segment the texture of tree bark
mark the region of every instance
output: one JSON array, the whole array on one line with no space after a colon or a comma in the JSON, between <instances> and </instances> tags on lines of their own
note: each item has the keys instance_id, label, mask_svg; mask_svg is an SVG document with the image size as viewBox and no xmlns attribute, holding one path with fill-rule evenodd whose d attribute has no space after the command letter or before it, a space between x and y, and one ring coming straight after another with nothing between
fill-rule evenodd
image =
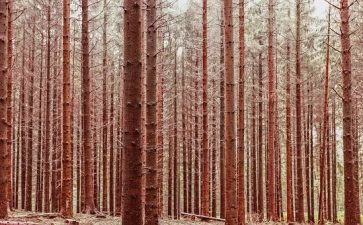
<instances>
[{"instance_id":1,"label":"texture of tree bark","mask_svg":"<svg viewBox=\"0 0 363 225\"><path fill-rule=\"evenodd\" d=\"M147 170L146 175L146 192L145 215L145 224L154 225L159 224L158 219L158 196L157 161L157 105L158 107L157 100L157 32L156 15L157 7L156 9L157 0L147 0L146 21L146 28L147 26L146 35L146 166Z\"/></svg>"},{"instance_id":2,"label":"texture of tree bark","mask_svg":"<svg viewBox=\"0 0 363 225\"><path fill-rule=\"evenodd\" d=\"M236 147L235 143L236 139L235 117L234 84L234 73L233 44L233 23L232 19L233 11L232 0L224 0L224 20L225 24L224 29L224 41L225 45L224 58L225 72L224 70L226 88L225 103L225 143L226 181L226 225L236 225L238 221L237 206L237 180L236 173L237 169L236 160Z\"/></svg>"},{"instance_id":3,"label":"texture of tree bark","mask_svg":"<svg viewBox=\"0 0 363 225\"><path fill-rule=\"evenodd\" d=\"M7 217L8 215L9 202L8 197L8 182L9 184L8 175L8 167L6 161L9 153L9 149L7 147L7 132L8 128L7 121L7 109L8 111L7 102L8 94L7 90L8 86L7 84L8 78L8 69L7 46L7 20L8 18L6 5L6 1L1 1L0 4L0 218L2 219Z\"/></svg>"},{"instance_id":4,"label":"texture of tree bark","mask_svg":"<svg viewBox=\"0 0 363 225\"><path fill-rule=\"evenodd\" d=\"M141 0L124 0L124 17L125 21L124 26L124 56L125 66L124 88L125 112L124 127L125 135L124 144L123 173L123 203L122 220L124 225L143 225L143 210L142 197L143 193L142 182L142 157L141 134L141 90L142 86L141 79L142 68L141 61L141 39L142 33L140 21L141 19Z\"/></svg>"},{"instance_id":5,"label":"texture of tree bark","mask_svg":"<svg viewBox=\"0 0 363 225\"><path fill-rule=\"evenodd\" d=\"M71 106L71 85L70 62L70 0L64 0L63 3L63 153L63 157L62 161L63 165L62 200L61 205L61 212L64 217L73 217L73 156L71 135L72 127L71 115L72 111Z\"/></svg>"},{"instance_id":6,"label":"texture of tree bark","mask_svg":"<svg viewBox=\"0 0 363 225\"><path fill-rule=\"evenodd\" d=\"M202 170L201 205L202 215L206 216L210 216L210 166L209 157L208 134L208 39L207 32L208 34L207 7L207 0L203 0L203 21L202 28L203 26L202 37L202 70L203 102L203 120L202 147L203 151L202 156Z\"/></svg>"},{"instance_id":7,"label":"texture of tree bark","mask_svg":"<svg viewBox=\"0 0 363 225\"><path fill-rule=\"evenodd\" d=\"M342 89L343 89L343 142L344 166L344 198L345 217L344 225L353 225L360 224L359 188L358 177L358 170L357 166L358 156L353 146L354 145L352 133L353 129L352 108L352 65L351 60L350 19L349 0L340 0L340 27L341 33L340 37L341 43L341 53L342 61L341 59L343 85Z\"/></svg>"}]
</instances>

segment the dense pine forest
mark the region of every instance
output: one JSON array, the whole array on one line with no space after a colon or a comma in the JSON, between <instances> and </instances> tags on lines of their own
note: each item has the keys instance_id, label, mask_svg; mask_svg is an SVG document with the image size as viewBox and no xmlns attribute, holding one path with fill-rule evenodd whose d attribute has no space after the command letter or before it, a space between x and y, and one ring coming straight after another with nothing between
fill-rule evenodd
<instances>
[{"instance_id":1,"label":"dense pine forest","mask_svg":"<svg viewBox=\"0 0 363 225\"><path fill-rule=\"evenodd\" d=\"M37 225L79 224L166 225L186 224L193 225L223 224L230 225L261 224L334 224L358 225L363 223L363 159L363 0L61 0L0 0L0 224Z\"/></svg>"}]
</instances>

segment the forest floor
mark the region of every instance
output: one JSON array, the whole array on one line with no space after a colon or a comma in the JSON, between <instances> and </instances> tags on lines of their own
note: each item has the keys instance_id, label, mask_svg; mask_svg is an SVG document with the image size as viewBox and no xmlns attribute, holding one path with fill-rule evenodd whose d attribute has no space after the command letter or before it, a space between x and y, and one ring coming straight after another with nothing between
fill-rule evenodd
<instances>
[{"instance_id":1,"label":"forest floor","mask_svg":"<svg viewBox=\"0 0 363 225\"><path fill-rule=\"evenodd\" d=\"M14 211L16 212L11 212L7 221L14 222L22 222L26 224L49 225L61 225L68 224L66 219L60 217L55 214L40 214L28 212L20 211ZM80 214L76 214L73 220L78 221L80 225L121 225L121 218L119 217L106 216L103 218L99 218L95 215ZM222 225L225 223L219 222L208 222L194 221L186 219L182 219L180 220L161 220L160 225Z\"/></svg>"}]
</instances>

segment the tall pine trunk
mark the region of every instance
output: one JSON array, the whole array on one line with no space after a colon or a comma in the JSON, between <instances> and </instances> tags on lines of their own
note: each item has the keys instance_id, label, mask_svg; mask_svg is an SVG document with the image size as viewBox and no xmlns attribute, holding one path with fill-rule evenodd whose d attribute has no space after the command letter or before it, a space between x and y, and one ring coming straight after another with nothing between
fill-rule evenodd
<instances>
[{"instance_id":1,"label":"tall pine trunk","mask_svg":"<svg viewBox=\"0 0 363 225\"><path fill-rule=\"evenodd\" d=\"M237 169L236 160L236 147L235 143L236 139L235 116L234 79L233 39L233 17L232 19L233 11L232 0L224 0L224 19L225 23L224 30L224 34L225 52L224 56L225 72L224 71L225 77L226 92L225 99L225 146L226 154L225 152L226 172L226 225L236 225L238 221L237 206L237 184L236 173Z\"/></svg>"},{"instance_id":2,"label":"tall pine trunk","mask_svg":"<svg viewBox=\"0 0 363 225\"><path fill-rule=\"evenodd\" d=\"M91 126L91 84L90 71L89 44L89 34L88 25L89 21L88 12L88 0L82 0L82 35L81 39L82 49L82 93L83 97L82 102L82 117L83 125L82 140L84 155L84 164L85 178L84 182L85 186L85 207L84 209L86 213L95 213L94 189L93 164L93 151L92 147Z\"/></svg>"},{"instance_id":3,"label":"tall pine trunk","mask_svg":"<svg viewBox=\"0 0 363 225\"><path fill-rule=\"evenodd\" d=\"M344 225L353 225L360 224L359 192L358 168L357 167L358 156L354 148L352 129L353 122L352 115L352 72L351 57L350 28L349 21L350 17L349 8L349 0L340 0L340 16L341 22L340 26L341 33L340 37L341 41L341 50L342 58L341 62L342 66L343 92L343 142L344 164L344 198L345 217Z\"/></svg>"},{"instance_id":4,"label":"tall pine trunk","mask_svg":"<svg viewBox=\"0 0 363 225\"><path fill-rule=\"evenodd\" d=\"M194 127L194 149L195 153L194 160L194 214L199 214L200 212L200 157L199 126L199 83L198 78L199 80L198 71L198 54L196 54L195 76L194 83L194 122L195 120Z\"/></svg>"},{"instance_id":5,"label":"tall pine trunk","mask_svg":"<svg viewBox=\"0 0 363 225\"><path fill-rule=\"evenodd\" d=\"M72 137L72 123L71 118L72 108L71 102L72 98L71 94L70 59L70 0L64 0L63 3L63 152L62 157L63 168L62 191L61 212L64 217L73 217L73 164Z\"/></svg>"},{"instance_id":6,"label":"tall pine trunk","mask_svg":"<svg viewBox=\"0 0 363 225\"><path fill-rule=\"evenodd\" d=\"M209 157L208 134L208 48L207 43L208 45L207 32L208 32L207 27L207 0L203 0L203 21L202 28L203 26L202 39L202 62L203 84L203 131L202 142L203 146L202 163L202 202L201 200L202 215L209 216L210 206L210 173L209 169L210 169Z\"/></svg>"},{"instance_id":7,"label":"tall pine trunk","mask_svg":"<svg viewBox=\"0 0 363 225\"><path fill-rule=\"evenodd\" d=\"M329 181L326 179L327 175L327 171L326 167L327 163L327 151L329 143L328 129L328 108L329 102L328 104L329 96L329 80L330 58L330 10L329 12L328 25L328 29L326 49L326 55L325 74L324 91L323 114L322 142L322 144L320 147L320 186L319 209L319 224L324 224L327 217L327 206L326 195L331 193L327 193L327 185Z\"/></svg>"},{"instance_id":8,"label":"tall pine trunk","mask_svg":"<svg viewBox=\"0 0 363 225\"><path fill-rule=\"evenodd\" d=\"M141 134L142 125L141 122L141 113L142 73L141 56L142 52L141 43L142 32L141 27L141 0L124 0L124 58L125 63L124 92L125 109L124 127L125 131L124 142L123 175L123 200L122 221L124 225L143 225L143 210L142 197L143 193L142 182L142 167L143 161L142 157Z\"/></svg>"},{"instance_id":9,"label":"tall pine trunk","mask_svg":"<svg viewBox=\"0 0 363 225\"><path fill-rule=\"evenodd\" d=\"M296 3L296 91L296 100L295 98L296 104L296 163L297 173L296 180L297 184L296 197L297 195L296 202L296 221L302 223L300 222L304 222L304 193L303 186L304 188L303 181L303 167L302 144L302 120L301 97L301 86L302 82L301 65L301 4L302 6L301 0L297 0Z\"/></svg>"},{"instance_id":10,"label":"tall pine trunk","mask_svg":"<svg viewBox=\"0 0 363 225\"><path fill-rule=\"evenodd\" d=\"M238 107L238 152L237 156L238 186L238 194L237 192L238 200L238 225L245 225L245 199L244 194L245 190L244 185L244 165L245 143L245 139L244 134L245 130L244 117L244 106L245 102L244 98L245 68L245 34L244 21L245 15L244 4L244 0L239 0L239 84Z\"/></svg>"},{"instance_id":11,"label":"tall pine trunk","mask_svg":"<svg viewBox=\"0 0 363 225\"><path fill-rule=\"evenodd\" d=\"M108 141L107 137L108 131L108 127L107 96L107 57L107 12L106 4L108 3L104 0L103 3L104 16L103 17L103 28L102 41L103 46L102 67L102 73L103 77L102 82L102 118L103 122L102 127L102 172L103 176L102 185L103 194L102 195L102 210L107 213L108 209L108 193L110 193L108 190L108 164L109 166L108 159ZM111 171L111 165L110 168Z\"/></svg>"},{"instance_id":12,"label":"tall pine trunk","mask_svg":"<svg viewBox=\"0 0 363 225\"><path fill-rule=\"evenodd\" d=\"M145 215L145 223L151 225L158 225L158 194L157 163L157 96L157 44L157 30L155 22L156 22L156 0L147 0L146 21L147 21L146 40L146 111L146 165L147 169L146 176L146 192Z\"/></svg>"},{"instance_id":13,"label":"tall pine trunk","mask_svg":"<svg viewBox=\"0 0 363 225\"><path fill-rule=\"evenodd\" d=\"M7 53L7 20L6 1L1 1L0 4L0 70L0 121L0 183L0 219L4 219L8 216L8 212L9 202L7 193L9 180L8 179L8 167L6 162L9 152L7 146L7 100L8 96L7 89L8 70Z\"/></svg>"},{"instance_id":14,"label":"tall pine trunk","mask_svg":"<svg viewBox=\"0 0 363 225\"><path fill-rule=\"evenodd\" d=\"M8 152L7 157L7 181L8 185L7 194L9 202L9 208L12 209L13 207L12 192L13 188L12 175L12 157L13 157L12 153L14 149L13 146L13 131L14 127L13 120L13 107L12 103L13 89L13 23L12 19L13 9L13 1L8 1L7 14L7 62L8 66L7 83L7 121L8 125L7 134L7 148Z\"/></svg>"},{"instance_id":15,"label":"tall pine trunk","mask_svg":"<svg viewBox=\"0 0 363 225\"><path fill-rule=\"evenodd\" d=\"M29 138L28 142L27 163L26 186L27 188L25 198L25 210L30 211L32 211L32 176L33 170L32 166L33 162L33 128L32 130L33 124L34 102L34 71L35 49L35 26L33 26L32 31L32 42L30 52L30 60L29 64L30 76L30 80L29 101L28 99L29 105L29 110L28 133L28 138Z\"/></svg>"},{"instance_id":16,"label":"tall pine trunk","mask_svg":"<svg viewBox=\"0 0 363 225\"><path fill-rule=\"evenodd\" d=\"M290 54L291 50L290 49L290 43L288 39L286 54L286 63L287 61L286 68L286 188L287 194L286 192L287 201L286 205L287 209L287 222L294 222L293 201L293 173L292 158L293 154L292 149L291 116L291 83L290 79L291 75L290 60L291 59Z\"/></svg>"},{"instance_id":17,"label":"tall pine trunk","mask_svg":"<svg viewBox=\"0 0 363 225\"><path fill-rule=\"evenodd\" d=\"M50 196L50 152L51 145L50 143L51 125L50 111L51 105L51 80L50 75L51 63L50 59L51 49L51 10L50 1L48 1L47 10L47 36L46 71L46 76L47 84L46 91L47 89L46 98L46 116L45 120L46 124L45 131L45 149L44 158L45 156L44 163L44 212L50 212L50 206L49 202Z\"/></svg>"},{"instance_id":18,"label":"tall pine trunk","mask_svg":"<svg viewBox=\"0 0 363 225\"><path fill-rule=\"evenodd\" d=\"M220 155L220 217L225 219L225 162L225 108L225 93L224 70L224 21L223 16L224 14L223 7L221 7L220 36L220 59L219 63L220 75L220 127L220 137L219 141ZM221 2L223 6L223 0Z\"/></svg>"},{"instance_id":19,"label":"tall pine trunk","mask_svg":"<svg viewBox=\"0 0 363 225\"><path fill-rule=\"evenodd\" d=\"M274 52L275 54L274 45L274 0L269 0L268 11L269 16L268 17L268 81L269 79L268 86L268 151L267 155L268 163L267 167L268 173L267 179L268 193L268 219L273 221L277 220L276 199L275 171L275 147L274 143L275 135L275 96L276 92L275 87L275 66L274 59L275 61Z\"/></svg>"}]
</instances>

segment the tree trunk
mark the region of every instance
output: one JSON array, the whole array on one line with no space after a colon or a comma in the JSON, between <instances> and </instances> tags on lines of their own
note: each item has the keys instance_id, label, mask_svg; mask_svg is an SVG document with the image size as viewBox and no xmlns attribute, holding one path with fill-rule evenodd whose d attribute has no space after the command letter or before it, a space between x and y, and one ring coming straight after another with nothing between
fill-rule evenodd
<instances>
[{"instance_id":1,"label":"tree trunk","mask_svg":"<svg viewBox=\"0 0 363 225\"><path fill-rule=\"evenodd\" d=\"M244 19L245 15L244 4L244 0L239 0L239 84L238 107L238 146L237 163L238 185L237 183L238 191L237 195L238 197L238 225L245 225L245 201L244 194L245 190L244 185L244 165L245 143L245 139L244 134L245 130L244 117L244 100L245 66L245 36Z\"/></svg>"},{"instance_id":2,"label":"tree trunk","mask_svg":"<svg viewBox=\"0 0 363 225\"><path fill-rule=\"evenodd\" d=\"M326 212L327 214L326 195L327 188L326 172L327 172L326 168L327 162L326 157L327 159L327 146L329 145L328 128L328 114L329 84L329 80L330 58L330 12L329 10L328 27L328 31L326 49L326 55L325 74L324 91L323 114L322 142L322 144L320 147L320 186L319 209L319 224L324 224L327 217Z\"/></svg>"},{"instance_id":3,"label":"tree trunk","mask_svg":"<svg viewBox=\"0 0 363 225\"><path fill-rule=\"evenodd\" d=\"M168 215L170 219L172 216L172 178L172 169L173 171L172 165L173 159L172 154L173 156L172 145L172 136L171 138L172 131L171 127L172 122L170 120L169 123L169 127L168 132L169 130L168 145L168 151L169 149L168 155L169 159L168 157Z\"/></svg>"},{"instance_id":4,"label":"tree trunk","mask_svg":"<svg viewBox=\"0 0 363 225\"><path fill-rule=\"evenodd\" d=\"M332 143L332 205L333 203L332 210L332 222L336 223L338 221L337 216L337 186L337 173L336 168L337 162L337 145L336 147L337 142L336 137L337 139L336 124L336 106L335 97L333 97L332 116Z\"/></svg>"},{"instance_id":5,"label":"tree trunk","mask_svg":"<svg viewBox=\"0 0 363 225\"><path fill-rule=\"evenodd\" d=\"M156 21L156 0L147 0L146 21L147 21L146 28L147 26L146 46L146 117L146 165L147 169L146 178L146 192L145 215L145 223L151 225L155 225L159 224L158 219L158 183L157 174L158 170L157 165L157 108L157 69L157 28L155 23Z\"/></svg>"},{"instance_id":6,"label":"tree trunk","mask_svg":"<svg viewBox=\"0 0 363 225\"><path fill-rule=\"evenodd\" d=\"M157 154L158 160L157 158L158 174L158 188L159 190L158 195L159 217L163 217L164 199L164 191L163 193L164 187L164 132L163 134L164 128L164 90L164 65L161 63L159 63L158 72L157 70L158 78L157 76L158 82L158 91L157 95L158 100L157 113L158 113L157 118L157 142L158 150ZM162 36L159 41L163 44L164 39ZM160 61L165 59L163 56L160 56Z\"/></svg>"},{"instance_id":7,"label":"tree trunk","mask_svg":"<svg viewBox=\"0 0 363 225\"><path fill-rule=\"evenodd\" d=\"M268 151L267 155L268 163L267 167L268 173L267 181L268 189L268 219L272 221L276 221L278 219L275 201L276 201L275 178L275 151L274 147L275 131L275 70L274 59L275 61L274 52L275 52L274 47L274 0L269 0L268 11L269 11L268 22L268 76L269 80L268 95Z\"/></svg>"},{"instance_id":8,"label":"tree trunk","mask_svg":"<svg viewBox=\"0 0 363 225\"><path fill-rule=\"evenodd\" d=\"M221 7L220 36L220 60L219 64L220 74L220 126L220 137L219 141L220 153L220 216L223 220L225 217L225 180L225 142L224 144L225 138L225 123L224 125L225 119L225 93L224 70L224 20L223 18L224 14L223 7ZM221 2L223 6L223 0Z\"/></svg>"},{"instance_id":9,"label":"tree trunk","mask_svg":"<svg viewBox=\"0 0 363 225\"><path fill-rule=\"evenodd\" d=\"M49 205L50 197L50 154L51 142L50 144L51 124L50 112L51 104L51 79L50 77L51 61L50 62L51 54L51 11L50 0L49 0L47 7L47 40L46 73L47 86L46 101L46 115L45 140L44 167L44 212L50 212L50 203Z\"/></svg>"},{"instance_id":10,"label":"tree trunk","mask_svg":"<svg viewBox=\"0 0 363 225\"><path fill-rule=\"evenodd\" d=\"M58 179L57 168L58 158L57 137L58 133L57 129L58 123L58 119L57 109L58 103L57 94L59 91L57 82L58 80L56 75L58 72L57 73L58 51L58 37L56 37L54 41L54 44L55 48L53 52L53 76L52 81L53 85L52 106L52 119L51 117L53 131L52 129L52 151L51 155L52 159L51 174L51 192L50 190L51 195L50 200L51 206L50 211L53 212L58 211L57 208L58 199L57 184L59 177Z\"/></svg>"},{"instance_id":11,"label":"tree trunk","mask_svg":"<svg viewBox=\"0 0 363 225\"><path fill-rule=\"evenodd\" d=\"M233 42L233 23L232 14L233 8L231 0L224 0L224 17L225 25L224 29L225 57L225 81L226 85L225 114L225 135L226 133L225 142L225 146L226 152L225 157L226 161L226 225L236 225L238 221L237 206L237 196L236 189L237 191L236 172L237 168L236 163L236 147L235 143L236 137L235 118L234 87L234 77Z\"/></svg>"},{"instance_id":12,"label":"tree trunk","mask_svg":"<svg viewBox=\"0 0 363 225\"><path fill-rule=\"evenodd\" d=\"M7 148L8 152L7 157L7 179L8 187L7 194L9 202L9 208L11 209L13 208L12 193L13 188L12 179L12 157L13 147L13 131L14 127L13 120L12 98L13 94L13 40L13 23L12 19L13 9L13 1L8 1L7 14L7 61L8 65L7 84L7 121L8 125L7 134Z\"/></svg>"},{"instance_id":13,"label":"tree trunk","mask_svg":"<svg viewBox=\"0 0 363 225\"><path fill-rule=\"evenodd\" d=\"M287 209L287 222L290 223L294 221L293 202L293 173L292 158L293 154L292 150L291 117L291 83L290 78L291 74L290 63L291 58L290 55L290 44L289 39L287 44L286 61L287 62L286 69L286 191L287 191L286 195L287 201L286 205Z\"/></svg>"},{"instance_id":14,"label":"tree trunk","mask_svg":"<svg viewBox=\"0 0 363 225\"><path fill-rule=\"evenodd\" d=\"M178 219L179 215L179 196L180 198L179 191L180 191L179 186L179 168L180 170L179 163L179 153L178 149L179 144L178 139L178 115L177 111L178 105L178 98L177 91L178 87L177 78L177 46L176 41L175 39L175 43L174 68L174 103L173 101L174 107L174 119L173 123L174 123L173 129L174 127L173 156L173 181L174 187L173 185L174 191L174 212L173 216L174 219Z\"/></svg>"},{"instance_id":15,"label":"tree trunk","mask_svg":"<svg viewBox=\"0 0 363 225\"><path fill-rule=\"evenodd\" d=\"M257 156L256 135L256 100L255 79L255 67L253 64L252 73L252 97L251 99L252 103L251 111L252 109L251 128L252 137L251 144L251 176L251 210L252 214L258 213L257 212L258 203L257 188ZM263 65L260 65L261 59L259 55L259 67ZM259 71L260 73L260 68Z\"/></svg>"},{"instance_id":16,"label":"tree trunk","mask_svg":"<svg viewBox=\"0 0 363 225\"><path fill-rule=\"evenodd\" d=\"M198 55L196 55L196 61L195 70L196 68L194 83L194 95L194 121L195 119L194 128L194 148L195 152L194 161L194 214L200 214L200 152L199 131L199 85L198 78L199 80L198 71Z\"/></svg>"},{"instance_id":17,"label":"tree trunk","mask_svg":"<svg viewBox=\"0 0 363 225\"><path fill-rule=\"evenodd\" d=\"M114 85L115 87L114 70L114 66L112 65L111 67L112 71L110 75L111 77L111 90L110 99L111 97L110 106L110 116L109 120L110 128L110 142L109 140L110 146L110 165L115 165L116 165L114 157L114 121L115 123L114 116L114 94L115 90ZM110 210L110 215L114 216L115 214L115 209L114 205L115 201L115 183L114 185L115 178L114 174L115 168L112 166L110 168L110 172L109 176L110 180L110 186L109 184L110 190L110 207L109 212Z\"/></svg>"},{"instance_id":18,"label":"tree trunk","mask_svg":"<svg viewBox=\"0 0 363 225\"><path fill-rule=\"evenodd\" d=\"M142 160L141 131L142 127L141 122L141 95L142 83L141 79L142 75L141 54L142 54L141 41L142 32L141 27L141 0L124 0L125 19L124 28L124 49L125 67L124 88L125 114L124 127L125 131L124 144L125 148L123 162L123 203L122 220L124 225L143 225L143 210L142 197L143 193L142 182Z\"/></svg>"},{"instance_id":19,"label":"tree trunk","mask_svg":"<svg viewBox=\"0 0 363 225\"><path fill-rule=\"evenodd\" d=\"M259 97L258 102L258 139L257 141L258 145L258 149L256 153L257 157L255 155L255 164L257 167L257 174L258 172L256 179L257 184L256 188L257 196L256 211L259 217L259 221L262 221L264 217L264 212L263 189L263 72L262 57L262 53L260 50L258 58L258 81L259 85L258 92ZM262 45L261 39L260 41L260 45ZM254 103L256 101L255 97L254 99Z\"/></svg>"},{"instance_id":20,"label":"tree trunk","mask_svg":"<svg viewBox=\"0 0 363 225\"><path fill-rule=\"evenodd\" d=\"M301 85L302 81L301 66L301 10L301 0L297 0L296 5L296 55L296 112L296 159L297 175L296 179L297 185L297 191L296 189L297 194L296 205L297 205L296 212L296 221L301 223L304 222L304 201L303 178L303 172L302 149L302 121L301 98Z\"/></svg>"},{"instance_id":21,"label":"tree trunk","mask_svg":"<svg viewBox=\"0 0 363 225\"><path fill-rule=\"evenodd\" d=\"M208 136L208 58L208 54L207 23L207 0L203 0L203 29L202 36L203 34L202 46L203 54L202 59L203 81L203 131L202 142L203 146L202 163L202 202L201 200L202 215L206 216L210 216L210 183L209 185L210 179L210 174L209 170L210 166L209 159Z\"/></svg>"},{"instance_id":22,"label":"tree trunk","mask_svg":"<svg viewBox=\"0 0 363 225\"><path fill-rule=\"evenodd\" d=\"M43 175L42 161L43 157L42 156L43 144L42 139L43 141L43 118L42 120L43 112L43 43L44 37L42 33L41 38L41 44L40 67L40 73L39 94L39 102L38 123L38 140L37 161L37 170L36 195L36 202L35 211L40 212L38 211L42 211L43 194L42 189L42 173Z\"/></svg>"},{"instance_id":23,"label":"tree trunk","mask_svg":"<svg viewBox=\"0 0 363 225\"><path fill-rule=\"evenodd\" d=\"M70 0L65 0L63 3L63 153L62 164L63 162L62 196L61 208L61 212L64 217L69 218L73 216L73 156L71 135L72 128L71 117L72 109L71 100L72 98L71 93L70 60Z\"/></svg>"},{"instance_id":24,"label":"tree trunk","mask_svg":"<svg viewBox=\"0 0 363 225\"><path fill-rule=\"evenodd\" d=\"M353 146L352 125L352 80L351 75L352 71L351 60L350 28L349 23L350 16L349 15L349 5L348 0L341 0L340 3L341 35L340 34L341 41L342 63L343 95L343 135L344 169L344 196L345 220L344 225L353 225L360 224L359 192L358 170L357 165L358 156L354 150Z\"/></svg>"},{"instance_id":25,"label":"tree trunk","mask_svg":"<svg viewBox=\"0 0 363 225\"><path fill-rule=\"evenodd\" d=\"M8 103L7 98L8 98L7 93L8 70L7 45L7 14L6 1L1 1L0 4L0 66L1 70L0 77L0 156L1 154L0 161L0 215L0 219L7 218L8 214L9 202L7 194L9 181L8 178L8 170L9 170L7 162L9 152L7 146L7 108L8 110L7 103Z\"/></svg>"},{"instance_id":26,"label":"tree trunk","mask_svg":"<svg viewBox=\"0 0 363 225\"><path fill-rule=\"evenodd\" d=\"M192 213L192 190L193 180L192 182L193 176L193 125L193 100L192 102L193 96L193 92L189 90L188 95L188 99L187 108L188 114L187 112L188 120L187 118L189 132L188 133L188 138L187 142L188 148L188 206L187 211L188 213ZM188 83L188 87L190 90L193 86L193 76L189 76ZM193 67L190 67L189 73L193 75ZM189 56L192 58L192 54L190 50Z\"/></svg>"},{"instance_id":27,"label":"tree trunk","mask_svg":"<svg viewBox=\"0 0 363 225\"><path fill-rule=\"evenodd\" d=\"M313 126L313 109L312 94L309 93L309 106L308 104L309 110L309 124L310 122L309 129L309 139L310 148L309 146L310 152L309 151L310 163L310 191L311 197L310 195L311 203L311 211L310 215L309 222L313 223L315 222L315 218L314 211L315 213L314 206L314 145ZM309 90L312 90L312 82L310 82L310 86Z\"/></svg>"},{"instance_id":28,"label":"tree trunk","mask_svg":"<svg viewBox=\"0 0 363 225\"><path fill-rule=\"evenodd\" d=\"M94 185L93 168L93 152L91 142L91 110L90 106L91 102L91 80L90 76L89 55L89 34L88 25L89 21L88 16L88 0L82 0L82 36L81 40L82 48L82 92L83 97L82 104L82 114L83 128L82 137L84 152L84 164L85 178L84 183L87 188L85 188L85 212L93 214L95 213L94 190Z\"/></svg>"},{"instance_id":29,"label":"tree trunk","mask_svg":"<svg viewBox=\"0 0 363 225\"><path fill-rule=\"evenodd\" d=\"M212 213L212 217L216 217L217 215L217 176L216 172L217 162L216 164L217 159L216 146L217 141L216 139L217 137L216 132L217 134L216 128L217 130L216 121L216 99L212 94L212 144L211 142L212 149L211 156L212 154L211 160L212 158L212 180L211 178L212 185L211 189L212 189L211 194L212 202L211 206ZM216 82L214 78L212 81L212 89L213 93L217 93L216 86Z\"/></svg>"},{"instance_id":30,"label":"tree trunk","mask_svg":"<svg viewBox=\"0 0 363 225\"><path fill-rule=\"evenodd\" d=\"M102 157L103 155L102 164L102 175L103 173L102 188L103 192L102 199L102 210L107 213L108 209L108 165L108 141L107 137L108 131L108 127L107 96L107 39L107 10L106 6L107 2L104 0L103 3L104 16L103 19L103 34L102 38L103 44L103 49L102 70L103 80L102 103L103 103L102 110L102 116L103 120L102 129ZM110 168L111 171L111 165Z\"/></svg>"},{"instance_id":31,"label":"tree trunk","mask_svg":"<svg viewBox=\"0 0 363 225\"><path fill-rule=\"evenodd\" d=\"M186 141L187 143L186 136L186 102L185 97L186 99L185 88L186 88L185 83L185 54L183 50L182 59L182 105L181 103L182 111L181 109L182 115L182 147L183 167L183 212L187 211L187 160L187 147Z\"/></svg>"},{"instance_id":32,"label":"tree trunk","mask_svg":"<svg viewBox=\"0 0 363 225\"><path fill-rule=\"evenodd\" d=\"M32 33L32 42L30 52L30 60L29 64L30 76L30 84L29 97L28 101L29 103L29 108L28 135L28 148L27 157L27 163L26 186L27 188L25 198L25 210L30 211L32 211L32 186L33 188L32 181L32 174L33 170L32 166L33 160L33 128L32 130L33 124L34 102L34 75L35 77L34 71L35 49L35 27L33 24Z\"/></svg>"}]
</instances>

